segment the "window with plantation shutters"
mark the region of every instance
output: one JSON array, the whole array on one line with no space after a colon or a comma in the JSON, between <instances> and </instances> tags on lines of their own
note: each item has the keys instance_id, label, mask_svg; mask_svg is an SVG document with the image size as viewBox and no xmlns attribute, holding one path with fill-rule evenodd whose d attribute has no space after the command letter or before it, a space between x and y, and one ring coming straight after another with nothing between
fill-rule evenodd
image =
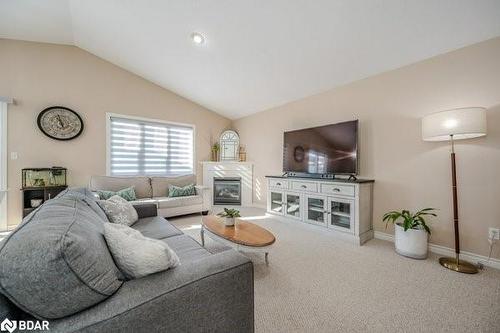
<instances>
[{"instance_id":1,"label":"window with plantation shutters","mask_svg":"<svg viewBox=\"0 0 500 333\"><path fill-rule=\"evenodd\" d=\"M194 130L193 126L150 121L111 115L108 119L109 123L108 164L109 174L115 176L128 176L145 175L172 176L193 173L194 138Z\"/></svg>"}]
</instances>

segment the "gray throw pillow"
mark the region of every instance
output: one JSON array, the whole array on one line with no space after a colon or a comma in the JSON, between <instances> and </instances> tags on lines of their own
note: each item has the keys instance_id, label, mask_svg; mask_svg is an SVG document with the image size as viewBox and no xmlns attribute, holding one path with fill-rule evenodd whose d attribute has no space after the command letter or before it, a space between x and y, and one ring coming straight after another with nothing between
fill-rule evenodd
<instances>
[{"instance_id":1,"label":"gray throw pillow","mask_svg":"<svg viewBox=\"0 0 500 333\"><path fill-rule=\"evenodd\" d=\"M133 205L121 197L116 195L107 200L102 200L98 201L98 203L105 213L111 223L121 224L123 225L130 226L135 223L138 219L138 214Z\"/></svg>"},{"instance_id":2,"label":"gray throw pillow","mask_svg":"<svg viewBox=\"0 0 500 333\"><path fill-rule=\"evenodd\" d=\"M120 271L129 279L134 279L142 277L158 272L166 270L179 264L179 258L175 253L164 241L148 238L144 236L138 231L127 226L109 223L104 225L104 235L110 251Z\"/></svg>"}]
</instances>

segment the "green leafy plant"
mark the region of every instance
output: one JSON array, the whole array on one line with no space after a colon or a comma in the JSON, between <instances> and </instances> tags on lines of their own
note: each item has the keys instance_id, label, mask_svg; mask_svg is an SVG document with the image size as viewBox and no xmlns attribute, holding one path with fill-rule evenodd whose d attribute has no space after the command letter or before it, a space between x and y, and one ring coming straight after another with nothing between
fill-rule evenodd
<instances>
[{"instance_id":1,"label":"green leafy plant","mask_svg":"<svg viewBox=\"0 0 500 333\"><path fill-rule=\"evenodd\" d=\"M220 147L219 143L214 143L212 146L211 150L213 151L211 152L218 152L220 151Z\"/></svg>"},{"instance_id":2,"label":"green leafy plant","mask_svg":"<svg viewBox=\"0 0 500 333\"><path fill-rule=\"evenodd\" d=\"M427 233L431 234L430 228L428 226L425 219L426 216L432 216L436 217L437 215L432 212L437 209L431 208L425 208L413 214L408 210L396 211L392 211L384 214L383 219L386 223L386 229L389 222L395 223L400 219L402 219L402 223L399 223L404 229L405 232L409 229L424 229Z\"/></svg>"},{"instance_id":3,"label":"green leafy plant","mask_svg":"<svg viewBox=\"0 0 500 333\"><path fill-rule=\"evenodd\" d=\"M222 217L232 218L241 217L239 210L233 209L224 208L224 211L216 215Z\"/></svg>"}]
</instances>

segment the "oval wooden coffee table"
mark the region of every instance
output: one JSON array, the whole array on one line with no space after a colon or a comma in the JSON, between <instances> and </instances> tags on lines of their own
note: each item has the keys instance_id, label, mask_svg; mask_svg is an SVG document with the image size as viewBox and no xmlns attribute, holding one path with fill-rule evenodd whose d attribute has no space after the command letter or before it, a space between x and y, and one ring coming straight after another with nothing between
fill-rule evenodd
<instances>
[{"instance_id":1,"label":"oval wooden coffee table","mask_svg":"<svg viewBox=\"0 0 500 333\"><path fill-rule=\"evenodd\" d=\"M239 250L265 253L265 261L268 265L268 259L269 249L275 241L274 235L267 230L255 224L238 219L236 219L234 226L225 226L223 218L220 218L216 216L204 216L202 219L201 237L202 245L203 247L205 242L204 238L205 232L211 238Z\"/></svg>"}]
</instances>

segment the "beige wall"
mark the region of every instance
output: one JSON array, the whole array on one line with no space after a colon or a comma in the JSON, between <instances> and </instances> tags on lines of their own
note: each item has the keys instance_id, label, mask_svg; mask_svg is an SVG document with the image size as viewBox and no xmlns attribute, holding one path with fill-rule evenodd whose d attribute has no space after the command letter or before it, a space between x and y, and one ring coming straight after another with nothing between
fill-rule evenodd
<instances>
[{"instance_id":1,"label":"beige wall","mask_svg":"<svg viewBox=\"0 0 500 333\"><path fill-rule=\"evenodd\" d=\"M265 204L266 182L264 176L278 174L282 171L282 139L284 131L355 119L360 119L360 175L376 179L374 194L374 225L376 230L385 231L381 218L384 212L393 209L435 207L439 209L439 217L433 227L431 242L453 248L453 238L449 147L447 143L434 143L421 141L420 118L426 114L456 107L483 106L488 108L488 135L484 138L458 142L456 149L457 155L462 249L488 256L489 245L487 238L488 226L500 227L500 38L488 41L409 66L353 83L349 85L234 121L234 125L241 137L242 144L246 146L248 159L255 162L255 201ZM499 258L500 251L497 245L494 255ZM387 232L393 232L391 227Z\"/></svg>"},{"instance_id":2,"label":"beige wall","mask_svg":"<svg viewBox=\"0 0 500 333\"><path fill-rule=\"evenodd\" d=\"M17 152L20 158L8 161L8 185L10 189L8 197L8 224L13 225L19 223L21 218L21 169L25 167L45 167L54 165L68 167L69 185L86 185L91 174L106 174L105 113L110 112L194 124L196 128L196 161L209 159L211 137L217 137L222 130L230 125L229 120L118 67L75 47L6 40L0 39L0 95L15 98L15 105L9 106L8 139L8 152ZM73 109L81 115L85 123L85 132L78 138L68 142L60 142L44 136L37 128L36 119L39 112L45 108L54 105L62 105ZM197 162L197 175L201 178L201 167Z\"/></svg>"}]
</instances>

